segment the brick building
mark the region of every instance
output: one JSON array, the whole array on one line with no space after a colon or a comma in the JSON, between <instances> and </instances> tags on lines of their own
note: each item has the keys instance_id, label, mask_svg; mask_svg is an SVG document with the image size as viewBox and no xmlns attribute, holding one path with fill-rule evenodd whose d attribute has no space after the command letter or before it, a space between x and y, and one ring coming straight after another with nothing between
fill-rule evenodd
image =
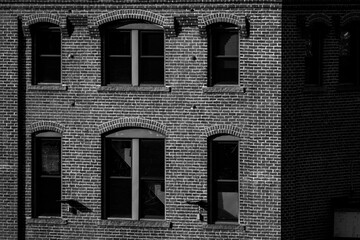
<instances>
[{"instance_id":1,"label":"brick building","mask_svg":"<svg viewBox=\"0 0 360 240\"><path fill-rule=\"evenodd\" d=\"M357 64L360 60L360 4L349 0L345 5L339 0L281 0L74 0L47 1L43 0L0 0L1 53L0 124L1 128L0 239L331 239L334 234L334 208L356 201L360 188L358 139L360 135L359 90L360 82Z\"/></svg>"}]
</instances>

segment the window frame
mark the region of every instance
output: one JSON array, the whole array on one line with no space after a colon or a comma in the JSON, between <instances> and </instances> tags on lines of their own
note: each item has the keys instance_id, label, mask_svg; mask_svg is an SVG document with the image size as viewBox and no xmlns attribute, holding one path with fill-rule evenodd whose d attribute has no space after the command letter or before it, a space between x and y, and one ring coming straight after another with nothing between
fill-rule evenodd
<instances>
[{"instance_id":1,"label":"window frame","mask_svg":"<svg viewBox=\"0 0 360 240\"><path fill-rule=\"evenodd\" d=\"M208 26L208 83L208 87L221 86L238 86L240 82L240 69L239 65L240 61L240 34L239 27L233 24L221 22L219 23L215 23ZM215 66L214 62L216 58L225 58L236 59L237 63L237 77L236 81L232 81L230 82L214 80L215 71L214 66ZM214 50L214 43L215 41L214 36L218 37L221 32L227 33L231 33L237 37L237 53L234 55L215 55Z\"/></svg>"},{"instance_id":2,"label":"window frame","mask_svg":"<svg viewBox=\"0 0 360 240\"><path fill-rule=\"evenodd\" d=\"M31 28L32 42L32 85L51 84L61 84L62 80L62 33L60 28L58 25L50 23L37 23ZM55 81L45 81L42 79L40 79L40 70L41 66L40 61L41 58L58 58L59 63L58 68L58 79ZM49 53L48 54L40 53L42 48L38 46L40 39L44 33L55 33L59 35L59 54L55 54Z\"/></svg>"},{"instance_id":3,"label":"window frame","mask_svg":"<svg viewBox=\"0 0 360 240\"><path fill-rule=\"evenodd\" d=\"M208 201L208 224L234 224L238 223L239 217L239 205L237 208L237 220L219 220L217 214L218 207L217 196L218 190L217 192L216 185L218 184L218 180L223 181L220 179L216 179L216 172L217 168L216 163L213 156L215 155L213 151L214 147L214 142L227 142L237 144L237 180L223 180L224 183L236 184L237 194L238 199L237 204L239 203L239 147L240 139L232 135L228 135L224 134L225 135L221 135L213 136L208 139L208 197L207 195Z\"/></svg>"},{"instance_id":4,"label":"window frame","mask_svg":"<svg viewBox=\"0 0 360 240\"><path fill-rule=\"evenodd\" d=\"M32 139L32 218L47 217L61 217L61 202L60 202L62 194L62 136L60 133L49 131L44 131L33 134ZM40 169L43 165L42 158L39 156L41 151L41 141L58 141L59 146L59 174L43 174L41 169ZM58 191L59 197L55 201L58 212L54 213L41 213L39 205L41 205L41 201L40 196L42 191L41 188L42 183L44 180L42 179L58 179L60 185Z\"/></svg>"},{"instance_id":5,"label":"window frame","mask_svg":"<svg viewBox=\"0 0 360 240\"><path fill-rule=\"evenodd\" d=\"M103 157L102 170L102 219L118 219L141 220L165 220L166 204L165 192L166 179L165 175L166 149L165 151L166 142L165 135L149 129L141 128L126 128L105 134L102 138L102 153ZM107 148L106 144L112 140L129 141L131 142L131 177L130 175L131 183L131 217L117 216L110 213L110 198L107 196L111 195L109 179L110 175L108 172L110 164L106 154ZM163 175L162 179L151 179L153 180L162 181L162 185L164 190L164 211L162 216L157 216L147 217L143 215L143 205L141 202L141 185L145 178L141 176L141 151L140 149L142 140L161 140L163 148Z\"/></svg>"},{"instance_id":6,"label":"window frame","mask_svg":"<svg viewBox=\"0 0 360 240\"><path fill-rule=\"evenodd\" d=\"M110 85L131 86L139 87L137 86L161 86L165 85L165 32L163 28L159 25L152 23L144 21L136 21L131 20L127 21L122 21L114 23L107 24L101 28L102 42L102 86ZM118 83L114 81L110 81L108 71L108 59L110 54L109 45L109 34L112 32L130 32L130 55L128 56L131 60L130 61L130 83ZM141 36L143 32L156 32L162 35L163 38L162 55L156 56L157 59L161 57L162 61L162 79L154 83L143 82L143 77L141 69L141 57L142 47Z\"/></svg>"}]
</instances>

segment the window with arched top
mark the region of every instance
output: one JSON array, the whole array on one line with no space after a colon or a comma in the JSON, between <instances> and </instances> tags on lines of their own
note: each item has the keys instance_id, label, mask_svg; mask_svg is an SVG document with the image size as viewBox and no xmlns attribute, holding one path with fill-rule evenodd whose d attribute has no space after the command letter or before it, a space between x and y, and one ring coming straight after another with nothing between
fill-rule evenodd
<instances>
[{"instance_id":1,"label":"window with arched top","mask_svg":"<svg viewBox=\"0 0 360 240\"><path fill-rule=\"evenodd\" d=\"M32 217L47 216L61 216L61 202L60 204L61 196L61 134L49 131L47 132L41 132L33 135L33 155L32 174L33 178L32 185Z\"/></svg>"},{"instance_id":2,"label":"window with arched top","mask_svg":"<svg viewBox=\"0 0 360 240\"><path fill-rule=\"evenodd\" d=\"M48 23L38 23L31 27L32 37L32 48L33 56L32 60L33 66L33 84L50 83L61 83L61 34L59 26L54 24Z\"/></svg>"},{"instance_id":3,"label":"window with arched top","mask_svg":"<svg viewBox=\"0 0 360 240\"><path fill-rule=\"evenodd\" d=\"M164 29L158 25L142 21L121 21L113 24L108 24L102 27L103 53L103 85L114 84L121 84L133 86L146 85L164 85Z\"/></svg>"},{"instance_id":4,"label":"window with arched top","mask_svg":"<svg viewBox=\"0 0 360 240\"><path fill-rule=\"evenodd\" d=\"M144 219L160 219L164 218L165 210L165 183L164 179L165 171L165 136L157 132L148 129L138 128L132 128L128 129L123 129L103 136L103 219L114 217L119 218L127 218L135 220Z\"/></svg>"},{"instance_id":5,"label":"window with arched top","mask_svg":"<svg viewBox=\"0 0 360 240\"><path fill-rule=\"evenodd\" d=\"M239 138L229 135L220 135L209 139L208 144L208 207L208 222L211 223L234 222L238 222L239 204L239 198L238 194L239 182L238 170L239 154Z\"/></svg>"},{"instance_id":6,"label":"window with arched top","mask_svg":"<svg viewBox=\"0 0 360 240\"><path fill-rule=\"evenodd\" d=\"M208 46L209 50L208 65L208 72L209 86L222 85L238 85L239 79L239 32L238 27L232 24L226 23L218 23L208 26Z\"/></svg>"}]
</instances>

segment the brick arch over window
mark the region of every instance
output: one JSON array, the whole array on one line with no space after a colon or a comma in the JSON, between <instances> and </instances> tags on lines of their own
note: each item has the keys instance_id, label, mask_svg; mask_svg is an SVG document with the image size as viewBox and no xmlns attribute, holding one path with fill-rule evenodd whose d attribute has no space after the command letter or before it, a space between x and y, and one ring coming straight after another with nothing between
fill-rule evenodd
<instances>
[{"instance_id":1,"label":"brick arch over window","mask_svg":"<svg viewBox=\"0 0 360 240\"><path fill-rule=\"evenodd\" d=\"M36 122L30 125L30 132L33 133L41 131L53 131L58 133L63 134L65 130L65 126L61 124L56 122L46 121L38 121L40 122Z\"/></svg>"},{"instance_id":2,"label":"brick arch over window","mask_svg":"<svg viewBox=\"0 0 360 240\"><path fill-rule=\"evenodd\" d=\"M242 135L242 130L241 128L230 125L216 125L211 127L210 127L205 130L206 136L208 137L220 134L227 134L235 136L240 138Z\"/></svg>"},{"instance_id":3,"label":"brick arch over window","mask_svg":"<svg viewBox=\"0 0 360 240\"><path fill-rule=\"evenodd\" d=\"M360 21L360 13L358 12L352 12L354 13L349 13L341 17L340 22L340 26L343 27L344 27L349 24L355 21Z\"/></svg>"},{"instance_id":4,"label":"brick arch over window","mask_svg":"<svg viewBox=\"0 0 360 240\"><path fill-rule=\"evenodd\" d=\"M306 21L306 26L311 28L314 24L316 24L320 23L327 27L330 27L331 25L331 19L328 15L324 14L313 14L309 16Z\"/></svg>"},{"instance_id":5,"label":"brick arch over window","mask_svg":"<svg viewBox=\"0 0 360 240\"><path fill-rule=\"evenodd\" d=\"M25 16L22 18L23 24L23 30L24 34L26 37L30 37L30 26L38 23L51 23L59 26L62 34L64 37L68 37L69 35L67 28L67 22L65 17L60 17L59 15L53 14L45 14L39 13L41 14L36 14Z\"/></svg>"},{"instance_id":6,"label":"brick arch over window","mask_svg":"<svg viewBox=\"0 0 360 240\"><path fill-rule=\"evenodd\" d=\"M96 37L100 37L99 31L99 27L104 24L115 21L120 20L130 19L137 20L142 20L157 24L163 27L165 31L167 37L175 36L174 22L171 18L167 18L161 15L148 11L136 9L129 9L127 10L118 10L102 14L95 18L89 29L91 36Z\"/></svg>"},{"instance_id":7,"label":"brick arch over window","mask_svg":"<svg viewBox=\"0 0 360 240\"><path fill-rule=\"evenodd\" d=\"M139 118L121 118L103 124L99 126L99 130L100 134L102 134L116 129L130 127L137 127L150 129L158 132L164 135L167 135L167 130L165 126L155 121Z\"/></svg>"},{"instance_id":8,"label":"brick arch over window","mask_svg":"<svg viewBox=\"0 0 360 240\"><path fill-rule=\"evenodd\" d=\"M239 27L241 31L241 32L246 31L245 16L242 18L239 16L233 14L223 13L215 13L217 14L212 14L204 16L200 16L199 19L199 28L200 34L202 37L206 37L207 33L206 28L210 25L221 22L233 24Z\"/></svg>"}]
</instances>

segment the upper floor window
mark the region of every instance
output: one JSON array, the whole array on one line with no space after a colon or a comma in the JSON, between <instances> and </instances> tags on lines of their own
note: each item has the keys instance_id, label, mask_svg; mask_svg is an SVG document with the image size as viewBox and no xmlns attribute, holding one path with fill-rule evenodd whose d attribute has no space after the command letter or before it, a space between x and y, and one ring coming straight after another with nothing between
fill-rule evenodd
<instances>
[{"instance_id":1,"label":"upper floor window","mask_svg":"<svg viewBox=\"0 0 360 240\"><path fill-rule=\"evenodd\" d=\"M360 85L360 67L359 69L360 61L360 22L354 22L345 27L341 37L342 42L341 45L342 50L340 60L340 84L345 85L357 86Z\"/></svg>"},{"instance_id":2,"label":"upper floor window","mask_svg":"<svg viewBox=\"0 0 360 240\"><path fill-rule=\"evenodd\" d=\"M104 175L103 184L103 218L115 217L122 218L129 218L134 220L145 219L160 219L164 218L165 208L165 188L164 184L165 160L165 155L164 136L156 132L146 129L136 128L134 129L126 129L106 135L103 142L103 171Z\"/></svg>"},{"instance_id":3,"label":"upper floor window","mask_svg":"<svg viewBox=\"0 0 360 240\"><path fill-rule=\"evenodd\" d=\"M33 217L44 216L61 216L61 205L59 200L61 200L61 135L54 132L42 132L37 134L33 138L33 182L32 191L33 189L32 213Z\"/></svg>"},{"instance_id":4,"label":"upper floor window","mask_svg":"<svg viewBox=\"0 0 360 240\"><path fill-rule=\"evenodd\" d=\"M312 86L321 86L323 83L323 56L324 40L326 27L324 24L316 23L311 26L310 33L308 41L306 61L307 75L305 81L305 85Z\"/></svg>"},{"instance_id":5,"label":"upper floor window","mask_svg":"<svg viewBox=\"0 0 360 240\"><path fill-rule=\"evenodd\" d=\"M32 28L33 58L33 84L46 83L61 83L61 37L60 28L56 25L48 23L43 23L41 24L37 24Z\"/></svg>"},{"instance_id":6,"label":"upper floor window","mask_svg":"<svg viewBox=\"0 0 360 240\"><path fill-rule=\"evenodd\" d=\"M220 23L211 25L208 30L209 48L209 86L220 85L237 85L239 80L239 32L236 26L231 24L224 23Z\"/></svg>"},{"instance_id":7,"label":"upper floor window","mask_svg":"<svg viewBox=\"0 0 360 240\"><path fill-rule=\"evenodd\" d=\"M119 24L107 26L103 30L103 85L112 84L125 84L134 86L145 85L145 84L158 85L164 84L164 31L160 26L143 22L123 22Z\"/></svg>"},{"instance_id":8,"label":"upper floor window","mask_svg":"<svg viewBox=\"0 0 360 240\"><path fill-rule=\"evenodd\" d=\"M239 185L238 184L238 145L239 139L229 135L221 135L223 136L218 136L209 140L209 171L208 175L209 179L208 184L209 191L208 194L209 212L208 219L209 223L234 222L238 221L239 204L238 189Z\"/></svg>"}]
</instances>

